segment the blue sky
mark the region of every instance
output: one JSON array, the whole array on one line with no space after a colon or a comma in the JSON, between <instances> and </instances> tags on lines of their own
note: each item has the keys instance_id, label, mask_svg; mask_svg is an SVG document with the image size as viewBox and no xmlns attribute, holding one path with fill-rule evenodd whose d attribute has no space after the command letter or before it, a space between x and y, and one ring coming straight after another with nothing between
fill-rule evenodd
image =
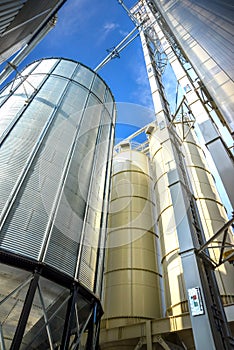
<instances>
[{"instance_id":1,"label":"blue sky","mask_svg":"<svg viewBox=\"0 0 234 350\"><path fill-rule=\"evenodd\" d=\"M55 27L22 63L20 68L33 61L45 57L64 57L76 60L94 69L107 55L107 50L118 44L134 27L133 23L117 0L68 0L58 13L58 21ZM110 62L98 72L109 86L114 96L117 103L118 115L118 121L116 131L118 142L121 137L126 137L130 134L151 121L154 117L151 95L144 62L143 54L139 37L120 53L120 58L115 59ZM172 107L172 112L174 112L175 92L176 87L173 77L168 67L169 72L164 80L165 85L165 89ZM125 5L130 9L136 2L136 0L124 0ZM4 67L0 65L0 70Z\"/></svg>"},{"instance_id":2,"label":"blue sky","mask_svg":"<svg viewBox=\"0 0 234 350\"><path fill-rule=\"evenodd\" d=\"M126 12L117 0L68 0L59 12L56 26L41 42L22 63L19 68L23 68L27 64L37 59L45 57L64 57L76 60L94 69L108 54L106 50L114 47L135 27ZM121 108L116 107L122 112L118 114L118 122L132 124L137 127L141 127L150 122L153 118L153 107L149 85L146 72L140 38L138 37L127 47L121 52L120 57L112 60L98 72L109 86L114 96L117 103L121 103ZM142 117L142 108L140 111L141 118L136 118L136 108L130 104L142 106L146 108ZM125 5L130 9L136 2L136 0L124 0ZM170 83L167 82L166 87L170 87ZM124 109L122 103L126 103ZM131 131L135 131L134 127Z\"/></svg>"},{"instance_id":3,"label":"blue sky","mask_svg":"<svg viewBox=\"0 0 234 350\"><path fill-rule=\"evenodd\" d=\"M58 21L55 27L43 40L25 60L23 66L35 59L44 57L59 56L74 59L83 63L91 68L95 68L107 55L106 50L116 46L134 27L134 26L127 14L117 0L68 0L60 11L58 17ZM98 72L107 83L111 89L117 102L123 102L138 103L145 106L152 104L148 82L144 65L143 56L141 48L140 39L136 38L121 54L121 58L117 58L113 60ZM125 3L129 8L135 4L135 0L126 0Z\"/></svg>"}]
</instances>

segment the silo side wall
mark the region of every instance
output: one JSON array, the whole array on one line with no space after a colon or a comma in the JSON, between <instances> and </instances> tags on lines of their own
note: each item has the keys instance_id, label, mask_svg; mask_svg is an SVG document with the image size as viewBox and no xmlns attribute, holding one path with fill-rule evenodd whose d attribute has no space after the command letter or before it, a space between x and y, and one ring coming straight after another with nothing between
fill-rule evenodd
<instances>
[{"instance_id":1,"label":"silo side wall","mask_svg":"<svg viewBox=\"0 0 234 350\"><path fill-rule=\"evenodd\" d=\"M100 269L103 264L103 248L106 224L106 213L105 202L108 196L110 173L110 162L112 150L115 116L115 109L112 95L105 83L99 76L88 68L76 62L63 59L48 59L33 63L22 72L23 78L19 78L2 92L0 98L0 111L1 115L0 138L1 145L0 154L0 206L1 222L0 249L36 262L40 262L62 274L78 281L91 291L99 294L101 273Z\"/></svg>"},{"instance_id":2,"label":"silo side wall","mask_svg":"<svg viewBox=\"0 0 234 350\"><path fill-rule=\"evenodd\" d=\"M166 311L167 316L180 314L188 311L186 292L183 276L183 271L181 261L179 254L179 244L177 234L176 224L173 205L169 187L168 172L174 168L175 168L175 161L172 148L171 147L170 140L161 143L161 135L167 131L157 129L150 139L150 152L153 165L154 183L154 188L156 197L157 211L157 222L159 231L161 248L163 272L165 293Z\"/></svg>"},{"instance_id":3,"label":"silo side wall","mask_svg":"<svg viewBox=\"0 0 234 350\"><path fill-rule=\"evenodd\" d=\"M150 164L147 156L139 152L130 150L121 152L114 156L113 163L111 197L109 213L109 225L107 245L108 249L105 270L105 281L104 318L106 321L106 328L133 323L143 319L151 319L161 317L160 293L160 277L157 265L157 254L156 245L157 235L155 229L155 218L154 213L155 205L152 194L152 182Z\"/></svg>"},{"instance_id":4,"label":"silo side wall","mask_svg":"<svg viewBox=\"0 0 234 350\"><path fill-rule=\"evenodd\" d=\"M191 129L183 143L183 149L185 158L185 162L189 177L193 193L195 197L198 210L201 221L204 234L206 240L210 239L228 220L225 209L220 199L211 171L210 171L202 148L199 146L197 138L193 130ZM232 304L234 299L234 280L232 277L233 267L227 262L215 270L220 293L224 304ZM222 245L223 233L210 246L209 253L211 258L217 263L219 262L220 248ZM230 229L225 243L226 247L224 251L233 249L234 240Z\"/></svg>"},{"instance_id":5,"label":"silo side wall","mask_svg":"<svg viewBox=\"0 0 234 350\"><path fill-rule=\"evenodd\" d=\"M175 209L179 213L180 203L178 202L173 206L168 178L168 173L175 168L175 163L179 167L184 165L178 163L180 159L174 159L171 147L168 141L161 142L163 130L157 128L150 140L150 149L153 165L153 171L155 178L154 186L157 202L157 219L159 230L162 254L162 260L164 275L167 315L176 315L188 311L187 298L183 275L183 269L181 264L180 249L178 241L176 221L174 215ZM193 131L190 132L182 144L183 159L186 167L186 175L191 187L192 194L194 195L202 227L206 240L212 237L228 220L223 206L220 200L213 178L208 168L202 149L198 144ZM229 305L233 303L233 290L232 266L226 263L217 269L216 274L217 281L224 304ZM211 257L218 263L220 248L213 248L209 250ZM222 244L222 235L213 245ZM230 234L226 244L232 243L232 235ZM182 223L183 217L180 218Z\"/></svg>"},{"instance_id":6,"label":"silo side wall","mask_svg":"<svg viewBox=\"0 0 234 350\"><path fill-rule=\"evenodd\" d=\"M206 1L194 0L174 0L170 1L162 0L154 0L170 28L207 89L212 97L232 130L234 130L233 115L234 108L233 97L233 69L232 67L233 53L232 49L233 45L233 18L232 5L230 1L224 2L221 0L214 1L210 0Z\"/></svg>"}]
</instances>

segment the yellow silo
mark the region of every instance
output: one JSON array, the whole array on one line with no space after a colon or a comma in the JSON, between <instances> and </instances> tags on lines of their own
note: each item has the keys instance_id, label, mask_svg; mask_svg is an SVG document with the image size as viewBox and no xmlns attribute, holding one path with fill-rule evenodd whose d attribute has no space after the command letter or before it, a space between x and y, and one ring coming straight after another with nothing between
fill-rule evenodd
<instances>
[{"instance_id":1,"label":"yellow silo","mask_svg":"<svg viewBox=\"0 0 234 350\"><path fill-rule=\"evenodd\" d=\"M152 190L152 182L150 164L148 157L144 154L137 151L122 148L122 151L114 156L113 162L112 185L109 220L109 228L107 242L107 255L105 271L105 281L104 318L105 328L110 328L139 322L143 320L159 318L162 314L161 307L160 275L158 271L157 262L157 250L156 246L157 236L155 228L155 217L154 213L155 207L154 198Z\"/></svg>"},{"instance_id":2,"label":"yellow silo","mask_svg":"<svg viewBox=\"0 0 234 350\"><path fill-rule=\"evenodd\" d=\"M166 316L177 315L188 311L186 291L183 278L183 272L180 255L179 254L179 246L173 205L169 187L168 172L175 168L175 160L170 141L168 140L162 143L163 135L168 130L157 128L150 138L150 152L153 166L154 180L154 188L156 197L157 209L157 220L160 238L163 272L165 290Z\"/></svg>"},{"instance_id":3,"label":"yellow silo","mask_svg":"<svg viewBox=\"0 0 234 350\"><path fill-rule=\"evenodd\" d=\"M169 140L164 135L168 132L168 128L157 127L150 138L150 152L153 165L154 181L154 186L156 195L157 209L157 220L160 236L165 289L166 309L167 315L178 315L188 311L187 298L187 294L184 282L182 265L180 255L180 250L177 233L177 225L182 222L183 217L175 219L175 210L179 211L180 205L179 201L173 202L171 196L168 174L171 173L176 166L183 173L183 162L187 171L182 175L186 176L195 200L205 238L206 241L213 236L227 221L227 216L224 208L221 202L211 173L208 169L207 163L201 148L197 143L193 130L190 130L182 144L181 151L181 157L174 155L172 147L178 147L178 144L171 144ZM231 266L227 263L220 266L216 271L216 277L222 299L225 305L233 303L234 287L234 281L231 277ZM217 263L220 250L220 243L218 239L215 244L219 244L219 248L210 249L210 255Z\"/></svg>"},{"instance_id":4,"label":"yellow silo","mask_svg":"<svg viewBox=\"0 0 234 350\"><path fill-rule=\"evenodd\" d=\"M198 142L195 132L191 129L186 138L183 142L182 147L185 158L185 162L188 175L190 180L191 188L195 198L205 238L206 241L210 239L218 230L224 226L228 219L225 209L217 191L213 176L207 165L207 163L204 152ZM234 278L230 278L233 274L233 267L227 262L219 266L215 271L221 297L224 305L233 304L234 300ZM220 250L222 243L223 235L221 235L210 245L209 252L210 257L218 264L220 255ZM230 244L234 244L233 236L230 231L226 239L224 252L232 249ZM184 125L184 129L188 129L188 126Z\"/></svg>"}]
</instances>

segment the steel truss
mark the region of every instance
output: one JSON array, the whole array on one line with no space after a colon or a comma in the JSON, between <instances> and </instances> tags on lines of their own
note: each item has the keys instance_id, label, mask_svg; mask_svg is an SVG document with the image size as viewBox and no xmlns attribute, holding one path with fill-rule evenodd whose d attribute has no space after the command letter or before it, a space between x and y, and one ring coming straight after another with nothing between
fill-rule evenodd
<instances>
[{"instance_id":1,"label":"steel truss","mask_svg":"<svg viewBox=\"0 0 234 350\"><path fill-rule=\"evenodd\" d=\"M214 235L197 250L197 253L201 258L210 263L213 268L214 269L226 262L228 261L230 263L234 265L234 244L229 243L228 239L228 235L232 234L230 228L233 227L234 219L234 215L233 213L233 217L218 230ZM217 249L217 252L219 255L218 263L216 262L212 259L211 258L209 254L209 249ZM221 237L222 237L220 241L218 242L216 240Z\"/></svg>"},{"instance_id":2,"label":"steel truss","mask_svg":"<svg viewBox=\"0 0 234 350\"><path fill-rule=\"evenodd\" d=\"M37 337L44 337L46 332L47 339L43 339L43 349L58 350L73 350L80 349L82 335L86 333L85 340L85 344L81 349L94 350L98 348L99 333L100 327L100 319L103 314L99 301L92 297L88 300L86 300L86 304L83 309L79 307L79 301L85 299L80 293L80 288L79 284L74 282L58 302L56 309L50 310L50 307L46 307L45 299L46 297L42 290L40 281L41 277L41 269L36 268L34 272L6 296L0 302L0 307L7 302L18 293L24 289L27 289L23 305L13 338L11 343L10 350L27 349L31 349L34 341ZM33 304L34 299L36 292L39 297L43 319L43 323L40 318L40 323L29 341L26 337L25 331L28 323ZM65 315L63 324L60 328L61 332L58 336L53 328L53 322L62 310ZM4 324L0 323L0 346L1 350L6 350L4 334ZM56 333L56 340L54 336ZM46 348L44 347L46 343ZM84 343L83 339L82 344Z\"/></svg>"}]
</instances>

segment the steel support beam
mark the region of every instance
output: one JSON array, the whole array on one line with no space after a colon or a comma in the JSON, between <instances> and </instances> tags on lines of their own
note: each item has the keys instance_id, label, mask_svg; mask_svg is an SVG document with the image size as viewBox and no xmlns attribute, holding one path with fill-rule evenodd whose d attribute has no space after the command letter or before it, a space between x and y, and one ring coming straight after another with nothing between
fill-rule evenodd
<instances>
[{"instance_id":1,"label":"steel support beam","mask_svg":"<svg viewBox=\"0 0 234 350\"><path fill-rule=\"evenodd\" d=\"M43 314L45 322L45 325L47 333L49 343L50 347L50 350L52 350L54 349L53 344L53 340L51 331L50 326L48 320L46 309L45 302L44 304L43 294L38 280L38 290L40 301L42 306Z\"/></svg>"},{"instance_id":2,"label":"steel support beam","mask_svg":"<svg viewBox=\"0 0 234 350\"><path fill-rule=\"evenodd\" d=\"M97 335L98 327L99 323L97 319L97 303L95 303L93 309L92 317L91 317L88 329L88 336L86 345L86 349L89 350L94 350L96 349L97 341Z\"/></svg>"},{"instance_id":3,"label":"steel support beam","mask_svg":"<svg viewBox=\"0 0 234 350\"><path fill-rule=\"evenodd\" d=\"M147 322L146 320L146 338L147 350L153 350L152 343L152 337L151 322L149 319Z\"/></svg>"},{"instance_id":4,"label":"steel support beam","mask_svg":"<svg viewBox=\"0 0 234 350\"><path fill-rule=\"evenodd\" d=\"M37 287L40 274L38 271L36 271L32 280L30 283L28 290L23 307L19 320L13 340L11 345L10 350L18 350L20 347L23 337L32 305L34 297Z\"/></svg>"},{"instance_id":5,"label":"steel support beam","mask_svg":"<svg viewBox=\"0 0 234 350\"><path fill-rule=\"evenodd\" d=\"M61 347L61 349L65 350L69 349L70 339L72 327L72 324L74 320L75 312L75 305L77 301L78 293L78 287L75 285L73 285L73 287L71 291L70 298L68 302L65 320L64 326L64 330L62 338Z\"/></svg>"}]
</instances>

